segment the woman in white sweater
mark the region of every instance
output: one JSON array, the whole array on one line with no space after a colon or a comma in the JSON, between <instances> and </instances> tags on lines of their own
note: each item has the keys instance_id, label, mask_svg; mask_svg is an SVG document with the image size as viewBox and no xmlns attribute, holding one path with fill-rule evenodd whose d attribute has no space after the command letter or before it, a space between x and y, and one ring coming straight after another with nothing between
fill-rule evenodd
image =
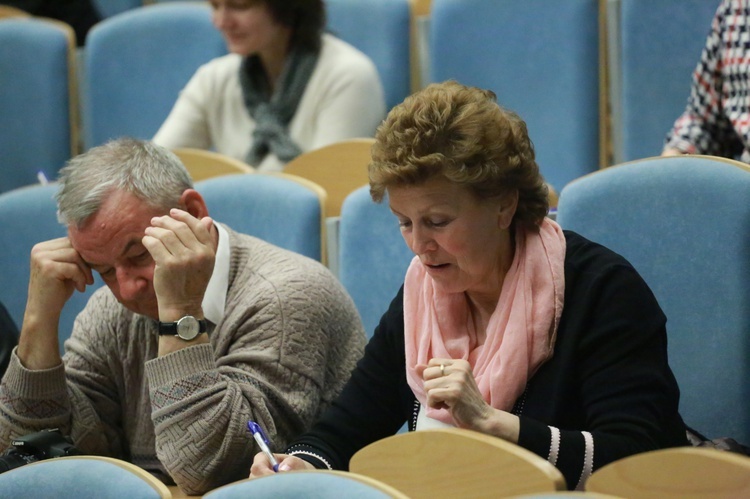
<instances>
[{"instance_id":1,"label":"woman in white sweater","mask_svg":"<svg viewBox=\"0 0 750 499\"><path fill-rule=\"evenodd\" d=\"M187 147L210 149L247 162L261 171L279 171L289 161L301 153L349 138L371 136L385 115L384 93L375 65L361 51L323 31L326 23L323 0L211 0L214 25L222 32L231 53L213 60L199 68L183 90L169 115L153 139L158 144L168 148Z\"/></svg>"}]
</instances>

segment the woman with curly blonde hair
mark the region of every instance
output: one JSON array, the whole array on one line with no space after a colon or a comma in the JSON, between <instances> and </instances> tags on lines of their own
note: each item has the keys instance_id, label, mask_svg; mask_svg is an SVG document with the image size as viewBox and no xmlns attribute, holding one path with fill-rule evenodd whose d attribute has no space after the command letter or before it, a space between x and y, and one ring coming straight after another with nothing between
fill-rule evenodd
<instances>
[{"instance_id":1,"label":"woman with curly blonde hair","mask_svg":"<svg viewBox=\"0 0 750 499\"><path fill-rule=\"evenodd\" d=\"M350 456L371 442L395 433L407 420L411 431L447 425L470 429L513 442L547 459L563 473L570 488L581 487L593 470L616 459L639 452L687 444L685 428L678 411L679 389L667 362L665 317L649 288L629 263L609 250L559 226L547 216L547 193L524 122L515 114L498 106L492 92L449 82L428 86L393 109L379 128L369 169L371 193L376 202L386 199L414 256L402 287L383 317L361 360L339 398L314 427L279 455L279 470L317 468L347 469ZM272 473L267 457L257 454L252 467L252 477Z\"/></svg>"}]
</instances>

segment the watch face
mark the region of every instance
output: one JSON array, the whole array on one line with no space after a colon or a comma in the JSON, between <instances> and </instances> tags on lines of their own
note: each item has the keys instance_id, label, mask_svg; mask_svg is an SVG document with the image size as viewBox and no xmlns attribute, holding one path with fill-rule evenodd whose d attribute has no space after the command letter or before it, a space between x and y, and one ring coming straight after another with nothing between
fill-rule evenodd
<instances>
[{"instance_id":1,"label":"watch face","mask_svg":"<svg viewBox=\"0 0 750 499\"><path fill-rule=\"evenodd\" d=\"M197 337L200 332L200 325L197 319L191 316L185 316L177 322L177 336L187 341L192 340Z\"/></svg>"}]
</instances>

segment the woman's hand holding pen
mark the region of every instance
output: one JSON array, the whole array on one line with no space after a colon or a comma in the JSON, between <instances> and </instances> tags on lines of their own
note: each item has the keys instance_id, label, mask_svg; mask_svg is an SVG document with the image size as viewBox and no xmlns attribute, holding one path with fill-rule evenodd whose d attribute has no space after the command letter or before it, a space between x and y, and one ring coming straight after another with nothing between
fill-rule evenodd
<instances>
[{"instance_id":1,"label":"woman's hand holding pen","mask_svg":"<svg viewBox=\"0 0 750 499\"><path fill-rule=\"evenodd\" d=\"M305 470L311 470L315 469L310 463L294 456L283 454L274 454L275 459L278 461L278 471ZM250 478L255 478L276 473L268 457L262 451L255 455L251 469Z\"/></svg>"},{"instance_id":2,"label":"woman's hand holding pen","mask_svg":"<svg viewBox=\"0 0 750 499\"><path fill-rule=\"evenodd\" d=\"M248 429L252 434L261 451L255 457L251 469L250 477L252 478L276 473L282 471L315 469L310 463L295 457L284 454L273 454L270 449L270 443L261 426L257 423L253 421L248 421Z\"/></svg>"},{"instance_id":3,"label":"woman's hand holding pen","mask_svg":"<svg viewBox=\"0 0 750 499\"><path fill-rule=\"evenodd\" d=\"M432 408L448 410L457 426L496 436L517 444L520 425L518 417L509 413L494 408L484 401L474 378L470 364L464 360L432 358L427 365L417 366L424 380L424 389L427 396L427 405Z\"/></svg>"}]
</instances>

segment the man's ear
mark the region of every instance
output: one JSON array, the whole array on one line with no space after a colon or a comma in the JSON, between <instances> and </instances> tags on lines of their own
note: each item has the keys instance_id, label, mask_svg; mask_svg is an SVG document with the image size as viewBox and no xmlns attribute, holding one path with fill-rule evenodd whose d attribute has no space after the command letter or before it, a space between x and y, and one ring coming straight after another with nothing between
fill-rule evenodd
<instances>
[{"instance_id":1,"label":"man's ear","mask_svg":"<svg viewBox=\"0 0 750 499\"><path fill-rule=\"evenodd\" d=\"M508 229L510 226L516 213L519 195L517 190L515 190L503 196L499 207L498 220L498 226L502 229Z\"/></svg>"},{"instance_id":2,"label":"man's ear","mask_svg":"<svg viewBox=\"0 0 750 499\"><path fill-rule=\"evenodd\" d=\"M191 189L186 189L182 194L179 201L180 207L194 217L200 220L204 217L208 216L208 210L204 200L198 191Z\"/></svg>"}]
</instances>

